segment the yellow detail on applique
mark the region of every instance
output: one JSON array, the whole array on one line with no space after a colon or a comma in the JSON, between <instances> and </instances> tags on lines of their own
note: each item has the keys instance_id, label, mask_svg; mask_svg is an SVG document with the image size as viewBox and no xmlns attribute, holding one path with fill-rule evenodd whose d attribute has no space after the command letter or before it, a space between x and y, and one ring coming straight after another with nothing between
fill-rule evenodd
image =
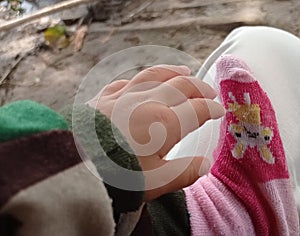
<instances>
[{"instance_id":1,"label":"yellow detail on applique","mask_svg":"<svg viewBox=\"0 0 300 236\"><path fill-rule=\"evenodd\" d=\"M238 142L234 148L233 152L234 156L234 157L239 158L243 155L244 147L242 143L240 142Z\"/></svg>"},{"instance_id":2,"label":"yellow detail on applique","mask_svg":"<svg viewBox=\"0 0 300 236\"><path fill-rule=\"evenodd\" d=\"M262 130L262 134L263 136L267 136L271 137L273 135L273 131L268 127L267 127Z\"/></svg>"},{"instance_id":3,"label":"yellow detail on applique","mask_svg":"<svg viewBox=\"0 0 300 236\"><path fill-rule=\"evenodd\" d=\"M270 163L274 163L274 158L273 158L271 153L267 146L266 145L262 145L261 148L261 153L266 162Z\"/></svg>"},{"instance_id":4,"label":"yellow detail on applique","mask_svg":"<svg viewBox=\"0 0 300 236\"><path fill-rule=\"evenodd\" d=\"M244 129L243 126L242 126L239 124L231 124L231 129L232 127L233 132L238 133L242 133Z\"/></svg>"},{"instance_id":5,"label":"yellow detail on applique","mask_svg":"<svg viewBox=\"0 0 300 236\"><path fill-rule=\"evenodd\" d=\"M228 107L230 111L235 111L239 109L241 105L240 105L236 103L228 103Z\"/></svg>"},{"instance_id":6,"label":"yellow detail on applique","mask_svg":"<svg viewBox=\"0 0 300 236\"><path fill-rule=\"evenodd\" d=\"M240 122L242 122L259 125L261 124L260 113L260 108L258 104L249 104L251 105L245 104L241 105L236 103L228 103L228 107L231 112L237 117Z\"/></svg>"}]
</instances>

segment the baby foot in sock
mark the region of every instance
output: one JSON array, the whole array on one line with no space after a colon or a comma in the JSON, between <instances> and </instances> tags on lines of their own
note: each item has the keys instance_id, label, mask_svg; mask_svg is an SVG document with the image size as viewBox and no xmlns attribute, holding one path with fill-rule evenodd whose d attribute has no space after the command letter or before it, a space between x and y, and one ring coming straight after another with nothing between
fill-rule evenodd
<instances>
[{"instance_id":1,"label":"baby foot in sock","mask_svg":"<svg viewBox=\"0 0 300 236\"><path fill-rule=\"evenodd\" d=\"M217 63L217 70L216 81L219 85L221 100L227 111L224 119L221 125L221 132L218 146L214 153L215 163L210 172L233 191L244 203L247 210L254 224L257 235L289 235L298 231L297 215L290 184L283 146L281 141L274 111L270 101L266 94L255 79L246 64L240 60L232 56L227 55L222 57Z\"/></svg>"},{"instance_id":2,"label":"baby foot in sock","mask_svg":"<svg viewBox=\"0 0 300 236\"><path fill-rule=\"evenodd\" d=\"M254 78L246 64L236 58L229 56L223 56L221 60L217 62L217 71L216 82L219 82L221 99L227 111L225 118L222 124L221 131L223 138L221 138L218 147L215 151L215 158L227 157L226 153L234 158L229 161L238 164L244 164L246 171L250 170L250 175L259 182L280 178L287 178L289 177L286 165L284 152L277 126L275 114L269 99L258 83Z\"/></svg>"},{"instance_id":3,"label":"baby foot in sock","mask_svg":"<svg viewBox=\"0 0 300 236\"><path fill-rule=\"evenodd\" d=\"M219 86L222 103L227 110L226 114L221 123L220 136L218 145L214 152L215 161L210 174L201 178L192 185L184 189L186 197L186 202L190 217L192 235L259 235L263 236L270 235L299 235L299 221L285 160L285 156L276 121L275 113L267 96L254 77L245 63L235 57L227 55L222 57L217 63L217 69L216 82Z\"/></svg>"}]
</instances>

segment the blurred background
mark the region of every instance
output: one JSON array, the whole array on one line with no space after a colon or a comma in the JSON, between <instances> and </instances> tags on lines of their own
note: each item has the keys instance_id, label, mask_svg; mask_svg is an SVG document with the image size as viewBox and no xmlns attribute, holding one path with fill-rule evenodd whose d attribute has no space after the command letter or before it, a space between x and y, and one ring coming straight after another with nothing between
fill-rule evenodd
<instances>
[{"instance_id":1,"label":"blurred background","mask_svg":"<svg viewBox=\"0 0 300 236\"><path fill-rule=\"evenodd\" d=\"M201 64L208 56L223 40L230 31L239 26L265 25L284 29L298 36L300 35L300 0L294 0L163 0L101 0L92 2L76 0L63 1L53 0L0 0L0 105L20 99L31 99L45 104L55 109L59 109L68 104L72 103L80 83L85 76L99 61L116 52L134 46L149 45L160 45L172 47L187 53L197 59ZM37 17L25 24L17 23L10 27L11 22L21 18L33 16L43 10L46 12L43 17ZM108 73L116 66L112 64L106 67ZM53 8L57 10L52 15Z\"/></svg>"}]
</instances>

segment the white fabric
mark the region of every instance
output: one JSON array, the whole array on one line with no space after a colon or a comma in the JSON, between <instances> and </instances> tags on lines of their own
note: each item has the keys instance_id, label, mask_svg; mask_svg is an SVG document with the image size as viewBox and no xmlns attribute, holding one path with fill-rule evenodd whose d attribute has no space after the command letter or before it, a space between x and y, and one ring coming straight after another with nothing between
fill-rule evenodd
<instances>
[{"instance_id":1,"label":"white fabric","mask_svg":"<svg viewBox=\"0 0 300 236\"><path fill-rule=\"evenodd\" d=\"M254 75L262 87L267 93L272 103L276 113L278 124L286 154L290 174L292 183L295 188L294 192L298 207L300 209L300 142L300 88L299 84L300 80L300 39L289 33L275 28L258 26L256 27L244 27L238 28L231 32L225 40L208 58L198 72L197 76L215 87L213 82L215 74L215 62L222 54L232 54L240 58L246 62L251 69ZM219 134L219 130L220 120L208 122L203 126L189 135L172 149L169 154L168 159L187 156L203 155L212 159L212 152L216 146Z\"/></svg>"}]
</instances>

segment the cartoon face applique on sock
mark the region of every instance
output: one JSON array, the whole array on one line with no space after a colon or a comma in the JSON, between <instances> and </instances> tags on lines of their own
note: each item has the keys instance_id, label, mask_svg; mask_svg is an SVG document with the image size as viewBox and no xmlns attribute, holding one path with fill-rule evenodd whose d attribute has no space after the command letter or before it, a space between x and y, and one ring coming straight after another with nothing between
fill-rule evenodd
<instances>
[{"instance_id":1,"label":"cartoon face applique on sock","mask_svg":"<svg viewBox=\"0 0 300 236\"><path fill-rule=\"evenodd\" d=\"M243 157L245 152L248 147L256 148L260 154L261 158L266 162L270 164L274 164L275 160L270 150L267 145L271 142L273 136L273 132L271 128L262 126L261 122L260 109L259 104L251 104L251 99L249 93L244 93L244 104L239 104L231 91L227 94L232 102L228 102L228 112L231 112L235 118L237 118L238 122L229 124L228 129L235 139L236 143L232 151L232 156L238 159Z\"/></svg>"}]
</instances>

